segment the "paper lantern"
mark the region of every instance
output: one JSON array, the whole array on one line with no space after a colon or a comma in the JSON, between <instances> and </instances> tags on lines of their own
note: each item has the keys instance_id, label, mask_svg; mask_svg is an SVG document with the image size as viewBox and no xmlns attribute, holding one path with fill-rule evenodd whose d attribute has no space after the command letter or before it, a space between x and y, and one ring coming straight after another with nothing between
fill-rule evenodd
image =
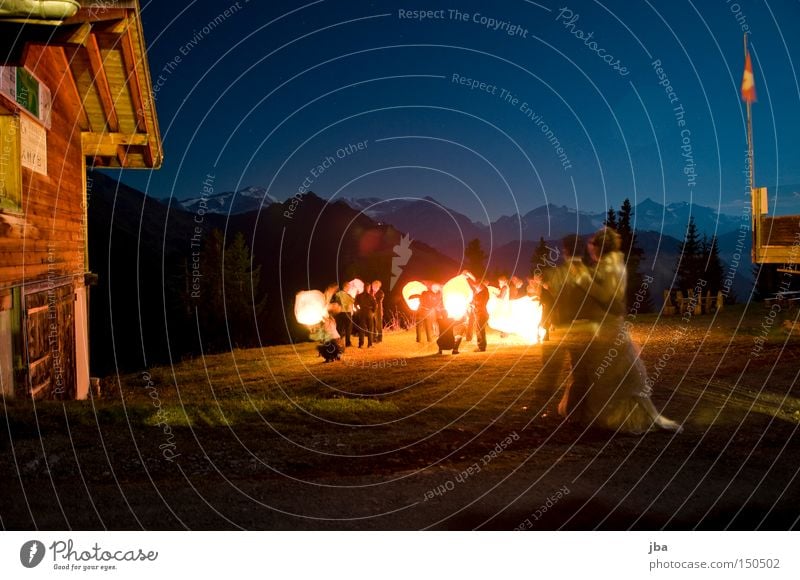
<instances>
[{"instance_id":1,"label":"paper lantern","mask_svg":"<svg viewBox=\"0 0 800 580\"><path fill-rule=\"evenodd\" d=\"M449 318L457 320L463 318L466 314L473 297L473 291L466 276L459 275L446 282L442 288L443 303Z\"/></svg>"},{"instance_id":2,"label":"paper lantern","mask_svg":"<svg viewBox=\"0 0 800 580\"><path fill-rule=\"evenodd\" d=\"M514 300L503 300L496 298L491 311L488 324L491 328L507 334L517 335L529 344L535 344L543 338L545 331L541 326L542 316L542 304L535 298L525 296Z\"/></svg>"},{"instance_id":3,"label":"paper lantern","mask_svg":"<svg viewBox=\"0 0 800 580\"><path fill-rule=\"evenodd\" d=\"M357 278L350 281L345 284L345 291L353 298L364 291L365 285L363 281Z\"/></svg>"},{"instance_id":4,"label":"paper lantern","mask_svg":"<svg viewBox=\"0 0 800 580\"><path fill-rule=\"evenodd\" d=\"M311 290L298 292L295 299L294 312L298 323L309 326L319 324L327 314L327 302L323 293L317 290Z\"/></svg>"},{"instance_id":5,"label":"paper lantern","mask_svg":"<svg viewBox=\"0 0 800 580\"><path fill-rule=\"evenodd\" d=\"M424 292L428 290L427 286L423 283L418 281L410 281L402 288L402 294L405 301L410 310L415 312L419 309L420 303L420 295Z\"/></svg>"}]
</instances>

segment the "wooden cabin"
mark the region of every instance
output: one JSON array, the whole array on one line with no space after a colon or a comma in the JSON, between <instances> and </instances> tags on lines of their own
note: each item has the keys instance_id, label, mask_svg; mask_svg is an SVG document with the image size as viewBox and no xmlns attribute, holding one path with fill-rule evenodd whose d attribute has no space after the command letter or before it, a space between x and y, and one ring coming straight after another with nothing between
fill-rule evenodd
<instances>
[{"instance_id":1,"label":"wooden cabin","mask_svg":"<svg viewBox=\"0 0 800 580\"><path fill-rule=\"evenodd\" d=\"M87 166L158 169L163 158L138 1L46 2L49 13L31 13L29 1L18 3L26 9L14 14L14 0L4 3L0 16L0 233L0 388L3 396L70 399L89 396L89 371L88 300L92 276L88 259L87 225L91 191L87 191Z\"/></svg>"},{"instance_id":2,"label":"wooden cabin","mask_svg":"<svg viewBox=\"0 0 800 580\"><path fill-rule=\"evenodd\" d=\"M782 216L770 215L766 214L768 207L767 188L752 188L752 206L753 240L752 258L754 263L795 265L800 263L800 215L790 215Z\"/></svg>"}]
</instances>

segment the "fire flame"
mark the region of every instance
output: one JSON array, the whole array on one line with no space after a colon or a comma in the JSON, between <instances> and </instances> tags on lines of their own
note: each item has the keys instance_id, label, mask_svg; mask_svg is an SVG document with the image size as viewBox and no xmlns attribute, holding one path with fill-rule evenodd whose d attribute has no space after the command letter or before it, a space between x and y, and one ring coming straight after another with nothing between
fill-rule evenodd
<instances>
[{"instance_id":1,"label":"fire flame","mask_svg":"<svg viewBox=\"0 0 800 580\"><path fill-rule=\"evenodd\" d=\"M323 293L317 290L311 290L298 292L295 299L294 313L298 323L309 326L319 324L327 314L327 302Z\"/></svg>"},{"instance_id":2,"label":"fire flame","mask_svg":"<svg viewBox=\"0 0 800 580\"><path fill-rule=\"evenodd\" d=\"M419 308L420 304L420 300L419 296L428 289L426 285L418 281L410 281L402 288L402 294L405 301L410 310L416 312ZM414 298L410 297L414 296Z\"/></svg>"},{"instance_id":3,"label":"fire flame","mask_svg":"<svg viewBox=\"0 0 800 580\"><path fill-rule=\"evenodd\" d=\"M541 327L542 315L542 304L535 298L526 296L513 300L499 298L499 290L490 286L490 298L487 304L487 309L489 313L489 326L498 331L519 336L526 344L535 344L541 341L547 331Z\"/></svg>"}]
</instances>

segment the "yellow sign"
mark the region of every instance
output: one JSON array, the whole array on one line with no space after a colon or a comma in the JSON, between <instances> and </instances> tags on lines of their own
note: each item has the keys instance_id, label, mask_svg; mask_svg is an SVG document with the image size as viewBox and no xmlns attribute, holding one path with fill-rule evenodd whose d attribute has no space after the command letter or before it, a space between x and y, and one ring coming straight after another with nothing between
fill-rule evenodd
<instances>
[{"instance_id":1,"label":"yellow sign","mask_svg":"<svg viewBox=\"0 0 800 580\"><path fill-rule=\"evenodd\" d=\"M19 131L17 117L10 115L0 115L0 210L10 211L19 211L21 206L21 177L19 157Z\"/></svg>"}]
</instances>

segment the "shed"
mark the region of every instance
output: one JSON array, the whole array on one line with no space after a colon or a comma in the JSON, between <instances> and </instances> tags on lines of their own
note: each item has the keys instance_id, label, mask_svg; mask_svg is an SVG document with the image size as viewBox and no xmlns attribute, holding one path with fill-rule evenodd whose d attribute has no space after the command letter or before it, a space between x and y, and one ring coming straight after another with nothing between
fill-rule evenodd
<instances>
[{"instance_id":1,"label":"shed","mask_svg":"<svg viewBox=\"0 0 800 580\"><path fill-rule=\"evenodd\" d=\"M162 151L138 1L59 1L5 0L0 11L0 261L0 390L4 396L71 399L89 396L89 356L88 315L89 287L93 278L88 261L87 212L92 190L87 181L87 166L156 169L162 164Z\"/></svg>"}]
</instances>

